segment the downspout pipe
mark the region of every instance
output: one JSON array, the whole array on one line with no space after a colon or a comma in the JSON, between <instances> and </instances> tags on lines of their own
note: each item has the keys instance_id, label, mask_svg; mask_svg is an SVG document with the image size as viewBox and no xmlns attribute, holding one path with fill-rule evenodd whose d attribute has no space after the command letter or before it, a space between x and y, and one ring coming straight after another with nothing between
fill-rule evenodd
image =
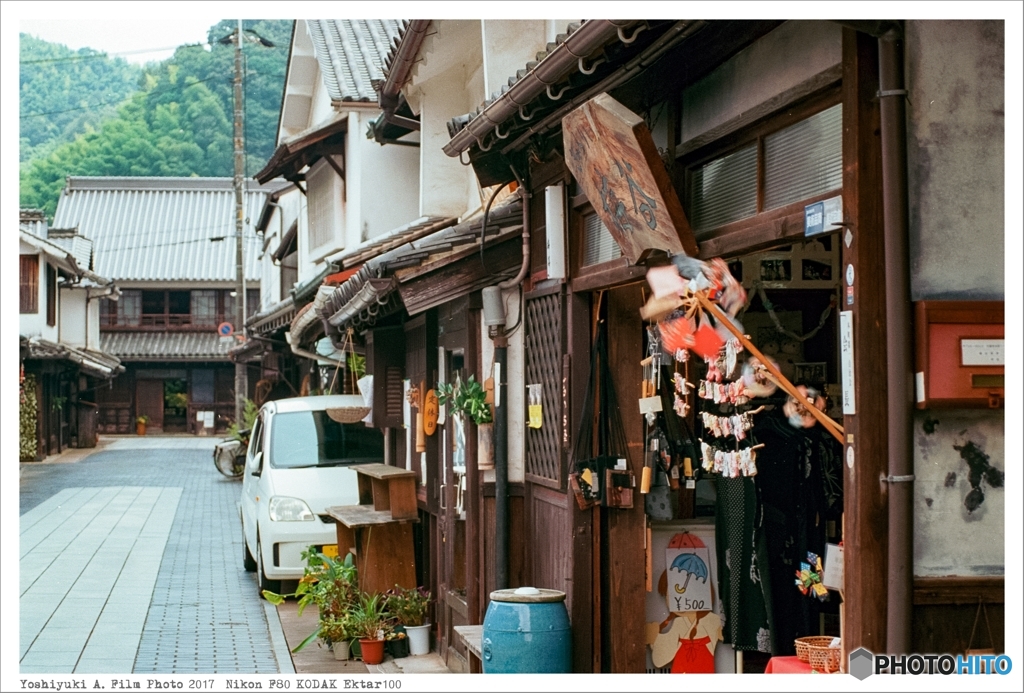
<instances>
[{"instance_id":1,"label":"downspout pipe","mask_svg":"<svg viewBox=\"0 0 1024 693\"><path fill-rule=\"evenodd\" d=\"M495 460L495 589L505 589L509 587L509 532L510 518L508 488L508 399L506 386L508 377L507 357L508 347L508 338L502 326L492 338L494 345L494 361L499 376L495 384L494 448ZM502 291L513 288L523 281L529 266L530 254L530 195L520 180L519 186L522 202L523 255L521 268L516 277L497 285ZM520 316L526 306L520 305Z\"/></svg>"},{"instance_id":2,"label":"downspout pipe","mask_svg":"<svg viewBox=\"0 0 1024 693\"><path fill-rule=\"evenodd\" d=\"M891 28L879 37L879 88L885 261L888 439L888 501L889 517L887 615L887 653L904 654L911 652L913 564L913 413L912 314L908 252L908 195L907 188L906 91L903 66L903 32L900 28Z\"/></svg>"}]
</instances>

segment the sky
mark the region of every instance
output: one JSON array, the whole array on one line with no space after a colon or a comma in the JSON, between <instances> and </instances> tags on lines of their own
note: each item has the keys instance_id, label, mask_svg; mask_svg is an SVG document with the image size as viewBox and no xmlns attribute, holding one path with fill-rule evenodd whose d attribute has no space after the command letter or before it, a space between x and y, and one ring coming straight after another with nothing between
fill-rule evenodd
<instances>
[{"instance_id":1,"label":"sky","mask_svg":"<svg viewBox=\"0 0 1024 693\"><path fill-rule=\"evenodd\" d=\"M205 43L209 28L224 18L214 2L211 6L197 2L194 10L174 17L147 16L113 19L100 18L62 19L20 19L19 31L50 42L63 44L74 50L87 47L121 57L130 62L140 65L150 61L160 61L170 57L175 47L185 44Z\"/></svg>"}]
</instances>

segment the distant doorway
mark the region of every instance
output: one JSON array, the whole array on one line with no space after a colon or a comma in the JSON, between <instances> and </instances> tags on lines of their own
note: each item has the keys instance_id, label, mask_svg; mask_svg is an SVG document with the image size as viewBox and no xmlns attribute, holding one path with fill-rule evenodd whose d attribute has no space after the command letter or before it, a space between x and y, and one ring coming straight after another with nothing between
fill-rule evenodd
<instances>
[{"instance_id":1,"label":"distant doorway","mask_svg":"<svg viewBox=\"0 0 1024 693\"><path fill-rule=\"evenodd\" d=\"M188 397L187 393L188 385L186 378L177 378L175 379L164 379L163 384L163 431L168 432L188 432Z\"/></svg>"},{"instance_id":2,"label":"distant doorway","mask_svg":"<svg viewBox=\"0 0 1024 693\"><path fill-rule=\"evenodd\" d=\"M162 432L164 424L164 380L139 379L136 384L136 417L148 416L147 429Z\"/></svg>"}]
</instances>

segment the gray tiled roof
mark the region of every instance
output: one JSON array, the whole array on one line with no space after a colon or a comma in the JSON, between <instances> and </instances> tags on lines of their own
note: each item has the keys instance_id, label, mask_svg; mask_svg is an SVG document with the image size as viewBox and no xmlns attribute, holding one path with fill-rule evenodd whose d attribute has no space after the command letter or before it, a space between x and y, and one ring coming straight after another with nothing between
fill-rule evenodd
<instances>
[{"instance_id":1,"label":"gray tiled roof","mask_svg":"<svg viewBox=\"0 0 1024 693\"><path fill-rule=\"evenodd\" d=\"M66 230L50 228L48 232L48 241L62 248L72 255L80 268L94 270L94 245L91 240L71 230Z\"/></svg>"},{"instance_id":2,"label":"gray tiled roof","mask_svg":"<svg viewBox=\"0 0 1024 693\"><path fill-rule=\"evenodd\" d=\"M228 350L235 344L229 342L221 343L220 336L211 331L200 333L126 332L101 332L101 347L103 352L113 355L124 361L170 361L204 359L209 360L227 361Z\"/></svg>"},{"instance_id":3,"label":"gray tiled roof","mask_svg":"<svg viewBox=\"0 0 1024 693\"><path fill-rule=\"evenodd\" d=\"M121 177L69 177L59 200L54 220L54 227L77 227L79 233L93 240L95 272L119 281L235 281L235 201L232 178ZM260 243L253 229L267 195L287 182L273 181L262 186L249 181L245 208L245 274L249 281L258 281Z\"/></svg>"},{"instance_id":4,"label":"gray tiled roof","mask_svg":"<svg viewBox=\"0 0 1024 693\"><path fill-rule=\"evenodd\" d=\"M382 68L384 57L393 41L397 39L401 22L397 20L352 20L329 19L306 21L327 90L332 102L360 101L365 102L376 102L377 98L372 82L383 78Z\"/></svg>"}]
</instances>

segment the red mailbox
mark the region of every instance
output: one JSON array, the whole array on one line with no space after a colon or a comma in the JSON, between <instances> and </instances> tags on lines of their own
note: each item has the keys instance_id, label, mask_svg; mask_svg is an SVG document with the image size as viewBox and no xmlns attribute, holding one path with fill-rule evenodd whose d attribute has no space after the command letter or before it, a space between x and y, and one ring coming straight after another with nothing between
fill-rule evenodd
<instances>
[{"instance_id":1,"label":"red mailbox","mask_svg":"<svg viewBox=\"0 0 1024 693\"><path fill-rule=\"evenodd\" d=\"M918 409L939 408L999 408L1003 406L1005 357L1004 344L1004 303L1000 301L920 301L915 304L916 358L916 400Z\"/></svg>"}]
</instances>

